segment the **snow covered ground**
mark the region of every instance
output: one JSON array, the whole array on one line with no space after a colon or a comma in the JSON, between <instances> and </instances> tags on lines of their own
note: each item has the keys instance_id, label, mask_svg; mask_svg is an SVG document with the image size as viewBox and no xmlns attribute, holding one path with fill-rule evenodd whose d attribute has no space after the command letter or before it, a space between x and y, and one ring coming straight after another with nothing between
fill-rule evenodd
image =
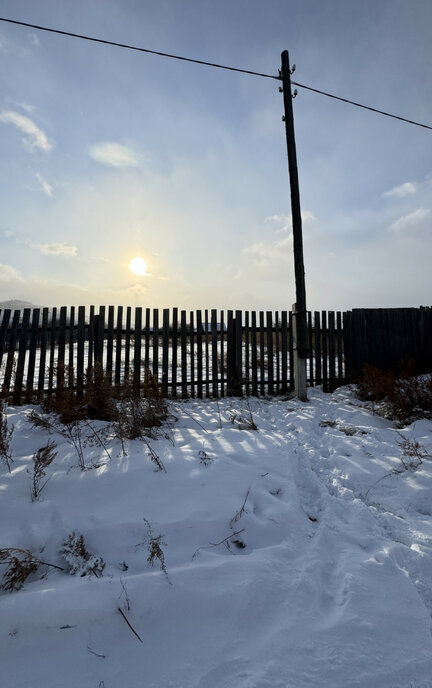
<instances>
[{"instance_id":1,"label":"snow covered ground","mask_svg":"<svg viewBox=\"0 0 432 688\"><path fill-rule=\"evenodd\" d=\"M17 592L0 592L0 685L6 688L432 688L432 458L423 457L423 463L404 454L396 425L363 408L347 387L327 396L318 388L309 390L310 401L250 399L250 407L257 430L247 429L249 414L247 399L175 402L169 407L178 420L166 428L167 436L149 442L167 471L158 471L144 442L130 441L124 457L118 441L109 442L110 459L98 447L86 447L86 461L100 466L81 472L76 454L66 439L55 435L58 455L46 472L50 478L38 501L30 502L30 473L34 451L45 444L50 436L27 422L28 408L7 408L8 423L14 424L12 473L0 463L0 547L25 547L41 560L67 568L59 548L72 532L83 535L88 551L107 562L102 576L80 576L42 565ZM422 420L402 429L401 434L432 455L432 422ZM152 567L148 561L150 537L160 544L167 573L156 556Z\"/></svg>"}]
</instances>

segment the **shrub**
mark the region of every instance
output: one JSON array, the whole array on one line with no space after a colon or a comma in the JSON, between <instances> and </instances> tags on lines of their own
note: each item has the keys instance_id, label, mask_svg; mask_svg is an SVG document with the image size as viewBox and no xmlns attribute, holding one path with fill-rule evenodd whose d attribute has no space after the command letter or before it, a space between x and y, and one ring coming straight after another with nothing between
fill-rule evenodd
<instances>
[{"instance_id":1,"label":"shrub","mask_svg":"<svg viewBox=\"0 0 432 688\"><path fill-rule=\"evenodd\" d=\"M3 577L2 589L8 591L20 590L23 586L28 577L38 569L39 563L28 550L24 550L16 548L6 548L0 550L0 562L8 565Z\"/></svg>"},{"instance_id":2,"label":"shrub","mask_svg":"<svg viewBox=\"0 0 432 688\"><path fill-rule=\"evenodd\" d=\"M383 371L371 365L365 365L363 374L357 383L357 394L360 399L371 401L382 401L385 412L391 417L403 424L411 422L419 417L432 418L432 376L415 376L415 365L412 359L404 359L401 363L397 374L391 371Z\"/></svg>"},{"instance_id":3,"label":"shrub","mask_svg":"<svg viewBox=\"0 0 432 688\"><path fill-rule=\"evenodd\" d=\"M113 424L115 435L121 440L124 454L125 453L124 444L125 440L142 439L153 435L154 429L160 427L168 417L168 409L166 401L163 397L156 378L146 368L144 381L141 389L135 387L131 378L126 381L120 393L120 397L117 404L117 414Z\"/></svg>"},{"instance_id":4,"label":"shrub","mask_svg":"<svg viewBox=\"0 0 432 688\"><path fill-rule=\"evenodd\" d=\"M63 366L57 368L57 379L61 381L58 389L44 400L43 407L46 411L56 413L63 424L68 424L85 419L112 421L116 418L116 405L114 399L114 390L101 364L97 362L94 367L88 368L85 375L84 388L81 395L78 395L74 388L73 371L69 366Z\"/></svg>"},{"instance_id":5,"label":"shrub","mask_svg":"<svg viewBox=\"0 0 432 688\"><path fill-rule=\"evenodd\" d=\"M55 442L50 440L47 444L36 451L33 456L33 470L31 490L31 502L36 501L39 497L48 480L48 478L42 485L41 482L42 478L46 475L45 470L53 461L57 457L57 452L54 451L56 447Z\"/></svg>"},{"instance_id":6,"label":"shrub","mask_svg":"<svg viewBox=\"0 0 432 688\"><path fill-rule=\"evenodd\" d=\"M78 574L82 577L88 575L93 574L97 577L101 577L105 566L105 562L101 557L97 557L89 552L85 546L83 534L77 535L73 531L63 542L60 552L69 567L68 572L72 575Z\"/></svg>"},{"instance_id":7,"label":"shrub","mask_svg":"<svg viewBox=\"0 0 432 688\"><path fill-rule=\"evenodd\" d=\"M0 401L0 457L3 462L6 466L9 472L11 472L11 469L10 465L13 461L11 452L10 445L14 430L14 426L9 427L7 419L4 413L4 407L3 402Z\"/></svg>"},{"instance_id":8,"label":"shrub","mask_svg":"<svg viewBox=\"0 0 432 688\"><path fill-rule=\"evenodd\" d=\"M0 563L8 566L3 576L3 582L0 587L4 590L12 591L21 589L27 579L32 573L36 572L41 565L54 568L60 570L64 570L62 567L48 563L37 558L28 550L20 548L10 547L0 549Z\"/></svg>"}]
</instances>

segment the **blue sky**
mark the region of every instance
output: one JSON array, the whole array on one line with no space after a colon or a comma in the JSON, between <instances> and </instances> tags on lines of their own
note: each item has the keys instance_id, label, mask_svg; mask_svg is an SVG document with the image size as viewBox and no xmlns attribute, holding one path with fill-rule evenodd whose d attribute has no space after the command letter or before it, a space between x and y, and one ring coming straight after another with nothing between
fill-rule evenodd
<instances>
[{"instance_id":1,"label":"blue sky","mask_svg":"<svg viewBox=\"0 0 432 688\"><path fill-rule=\"evenodd\" d=\"M114 304L190 308L284 309L295 301L290 216L290 204L282 102L277 81L218 70L0 23L0 299L21 298L41 305ZM429 0L234 0L91 0L1 0L0 16L276 75L281 51L288 48L298 82L432 125L431 41L432 5ZM431 304L432 206L432 132L365 111L298 88L294 109L303 222L307 303L311 310ZM127 266L135 255L147 261L147 275L135 276Z\"/></svg>"}]
</instances>

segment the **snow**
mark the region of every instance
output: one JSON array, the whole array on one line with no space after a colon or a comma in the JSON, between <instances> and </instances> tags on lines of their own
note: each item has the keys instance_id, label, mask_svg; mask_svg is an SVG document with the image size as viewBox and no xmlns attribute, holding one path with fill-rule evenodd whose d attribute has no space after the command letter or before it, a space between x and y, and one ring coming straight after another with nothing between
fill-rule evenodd
<instances>
[{"instance_id":1,"label":"snow","mask_svg":"<svg viewBox=\"0 0 432 688\"><path fill-rule=\"evenodd\" d=\"M43 561L65 567L65 571L43 566L17 591L0 593L0 651L1 685L10 688L323 688L432 688L432 459L425 457L419 468L402 469L401 434L432 455L432 423L422 419L402 429L361 405L347 387L327 395L318 388L308 390L309 403L274 398L169 402L173 420L158 439L148 440L167 470L158 472L143 441L129 441L125 457L117 440L109 442L110 460L104 451L88 445L85 460L99 467L81 472L72 445L56 434L58 456L46 470L49 479L37 502L30 502L30 473L33 453L50 439L45 431L33 428L26 418L31 407L7 407L8 424L14 424L12 473L0 463L0 546L26 548ZM82 534L89 554L106 562L102 575L73 575L59 551L71 533ZM156 558L152 567L148 561L150 537L159 538L166 565L166 574ZM248 429L248 417L258 428Z\"/></svg>"}]
</instances>

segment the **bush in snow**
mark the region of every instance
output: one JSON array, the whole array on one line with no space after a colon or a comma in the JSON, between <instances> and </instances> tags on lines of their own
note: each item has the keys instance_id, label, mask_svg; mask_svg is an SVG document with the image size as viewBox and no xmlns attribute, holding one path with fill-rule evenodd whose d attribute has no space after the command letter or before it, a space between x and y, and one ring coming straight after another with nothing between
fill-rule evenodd
<instances>
[{"instance_id":1,"label":"bush in snow","mask_svg":"<svg viewBox=\"0 0 432 688\"><path fill-rule=\"evenodd\" d=\"M147 545L148 555L147 562L152 566L154 566L155 561L158 560L162 571L166 576L170 583L165 562L165 555L161 545L166 546L166 543L162 541L163 535L155 536L150 523L144 516L143 520L146 524L148 533L147 534L146 542L140 543L135 547L137 548L145 544Z\"/></svg>"},{"instance_id":2,"label":"bush in snow","mask_svg":"<svg viewBox=\"0 0 432 688\"><path fill-rule=\"evenodd\" d=\"M62 567L42 561L36 557L28 550L20 548L10 547L0 549L0 564L8 565L3 577L3 582L0 587L4 590L12 591L21 589L29 576L38 570L39 566L45 566L54 568L62 571Z\"/></svg>"},{"instance_id":3,"label":"bush in snow","mask_svg":"<svg viewBox=\"0 0 432 688\"><path fill-rule=\"evenodd\" d=\"M6 416L4 414L4 406L2 402L0 402L0 457L3 462L6 466L9 472L11 472L10 464L13 462L10 445L14 430L14 426L9 427Z\"/></svg>"},{"instance_id":4,"label":"bush in snow","mask_svg":"<svg viewBox=\"0 0 432 688\"><path fill-rule=\"evenodd\" d=\"M154 428L160 427L168 419L168 406L163 396L156 377L151 374L149 370L145 368L145 377L141 387L137 387L132 379L127 379L121 391L117 406L116 417L113 424L115 434L120 440L125 454L124 444L126 440L141 439L154 436Z\"/></svg>"},{"instance_id":5,"label":"bush in snow","mask_svg":"<svg viewBox=\"0 0 432 688\"><path fill-rule=\"evenodd\" d=\"M50 440L47 444L36 451L33 456L33 471L31 489L31 502L36 501L39 497L49 478L41 485L42 478L46 475L45 470L53 461L57 457L57 452L54 451L56 447L55 442Z\"/></svg>"},{"instance_id":6,"label":"bush in snow","mask_svg":"<svg viewBox=\"0 0 432 688\"><path fill-rule=\"evenodd\" d=\"M432 375L420 376L415 376L415 362L411 359L405 359L401 363L398 375L392 371L383 371L371 365L365 365L362 376L357 383L357 394L360 399L375 402L382 402L381 411L392 418L397 420L402 424L410 423L417 418L432 418Z\"/></svg>"},{"instance_id":7,"label":"bush in snow","mask_svg":"<svg viewBox=\"0 0 432 688\"><path fill-rule=\"evenodd\" d=\"M101 577L105 566L105 562L101 557L97 557L89 552L85 545L83 535L77 535L73 531L63 542L59 551L69 567L68 571L71 576L77 574L82 577L88 575L93 574L97 577Z\"/></svg>"},{"instance_id":8,"label":"bush in snow","mask_svg":"<svg viewBox=\"0 0 432 688\"><path fill-rule=\"evenodd\" d=\"M3 582L1 586L3 590L9 591L20 590L23 586L29 575L33 573L38 569L39 563L28 550L16 548L6 548L0 550L0 563L6 564L7 568L3 576Z\"/></svg>"}]
</instances>

